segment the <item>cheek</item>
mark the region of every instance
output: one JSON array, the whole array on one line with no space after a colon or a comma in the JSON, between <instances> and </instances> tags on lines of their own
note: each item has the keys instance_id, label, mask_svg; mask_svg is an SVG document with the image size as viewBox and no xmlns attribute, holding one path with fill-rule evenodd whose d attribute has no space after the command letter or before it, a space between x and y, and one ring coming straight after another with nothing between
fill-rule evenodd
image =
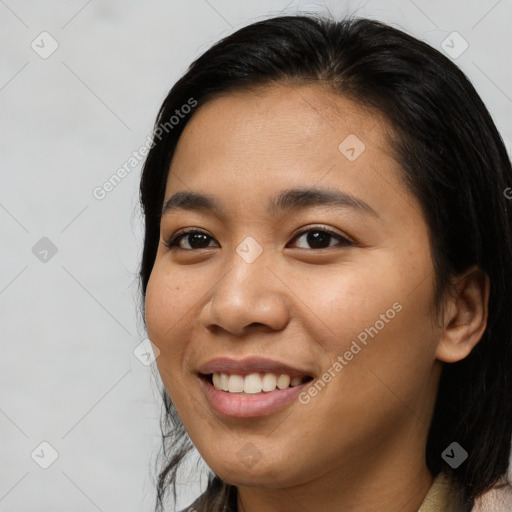
<instances>
[{"instance_id":1,"label":"cheek","mask_svg":"<svg viewBox=\"0 0 512 512\"><path fill-rule=\"evenodd\" d=\"M172 381L183 379L186 372L186 362L193 356L196 349L194 344L189 342L196 337L197 316L209 285L205 284L205 276L199 277L179 268L170 269L166 261L161 259L156 261L147 286L145 302L145 320L148 337L161 351L156 361L159 371L168 391L172 388ZM170 374L174 375L172 379L168 378Z\"/></svg>"},{"instance_id":2,"label":"cheek","mask_svg":"<svg viewBox=\"0 0 512 512\"><path fill-rule=\"evenodd\" d=\"M170 308L165 307L168 297L163 291L163 283L157 278L157 273L154 268L148 282L145 299L145 322L149 338L154 342L158 340L162 324L167 320L165 317Z\"/></svg>"},{"instance_id":3,"label":"cheek","mask_svg":"<svg viewBox=\"0 0 512 512\"><path fill-rule=\"evenodd\" d=\"M150 276L147 287L145 302L145 316L146 326L149 334L153 333L155 340L159 338L161 342L172 339L174 330L179 327L180 321L184 319L188 311L190 311L192 303L199 298L184 280L180 272L172 272L166 271L163 265L157 261Z\"/></svg>"},{"instance_id":4,"label":"cheek","mask_svg":"<svg viewBox=\"0 0 512 512\"><path fill-rule=\"evenodd\" d=\"M383 327L382 322L385 321L385 326L399 316L397 309L401 309L405 298L403 278L397 270L397 264L385 261L375 261L370 265L356 263L335 269L328 273L319 274L303 283L301 288L308 291L300 294L300 298L313 314L320 329L328 331L329 336L322 338L324 348L329 352L346 350L345 345L362 333L364 338L364 330L378 322L379 332ZM296 276L293 281L299 281ZM384 321L380 318L384 314Z\"/></svg>"},{"instance_id":5,"label":"cheek","mask_svg":"<svg viewBox=\"0 0 512 512\"><path fill-rule=\"evenodd\" d=\"M158 364L162 358L168 362L169 354L176 354L179 349L177 344L181 338L178 333L180 325L180 321L186 313L182 286L160 270L157 266L155 266L150 277L146 291L145 304L145 317L146 327L149 339L160 349L160 356L157 360Z\"/></svg>"},{"instance_id":6,"label":"cheek","mask_svg":"<svg viewBox=\"0 0 512 512\"><path fill-rule=\"evenodd\" d=\"M160 376L169 395L174 404L181 402L180 398L183 387L180 383L184 354L188 345L186 335L184 317L189 309L186 303L183 291L183 285L179 283L168 274L162 271L161 267L156 263L147 285L145 304L145 320L148 337L158 348L160 352L156 362Z\"/></svg>"},{"instance_id":7,"label":"cheek","mask_svg":"<svg viewBox=\"0 0 512 512\"><path fill-rule=\"evenodd\" d=\"M308 281L305 302L317 318L318 338L322 340L322 347L331 362L336 361L338 356L345 356L349 363L343 372L357 390L367 389L367 384L362 385L368 371L375 373L391 384L405 391L409 385L413 387L427 377L434 359L437 331L432 327L430 309L433 290L433 273L429 279L429 260L416 264L387 257L371 265L361 265L331 273L329 279ZM329 332L327 336L320 337L320 330Z\"/></svg>"},{"instance_id":8,"label":"cheek","mask_svg":"<svg viewBox=\"0 0 512 512\"><path fill-rule=\"evenodd\" d=\"M322 349L329 357L322 376L302 397L307 417L299 416L294 421L303 421L311 432L323 432L323 438L332 438L335 452L374 436L376 427L380 434L391 434L401 422L406 422L413 418L428 418L430 403L430 391L433 387L432 372L434 361L436 331L432 327L428 310L433 284L428 278L412 291L413 285L403 266L400 272L389 267L383 274L354 274L347 278L330 281L328 289L310 288L308 295L309 304L322 304L314 311L322 321L329 324L329 331L335 334L323 340ZM287 434L292 442L300 442L292 432ZM323 449L315 444L310 457L315 458L314 451Z\"/></svg>"}]
</instances>

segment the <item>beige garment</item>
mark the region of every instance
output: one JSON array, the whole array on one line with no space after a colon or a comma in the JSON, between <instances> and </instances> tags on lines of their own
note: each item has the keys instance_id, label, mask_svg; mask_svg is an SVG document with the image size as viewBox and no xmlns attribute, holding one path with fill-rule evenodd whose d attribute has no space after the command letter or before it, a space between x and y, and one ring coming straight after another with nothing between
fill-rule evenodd
<instances>
[{"instance_id":1,"label":"beige garment","mask_svg":"<svg viewBox=\"0 0 512 512\"><path fill-rule=\"evenodd\" d=\"M444 473L440 473L435 479L419 509L418 512L463 512L465 509L460 502L459 495L453 489L447 476Z\"/></svg>"}]
</instances>

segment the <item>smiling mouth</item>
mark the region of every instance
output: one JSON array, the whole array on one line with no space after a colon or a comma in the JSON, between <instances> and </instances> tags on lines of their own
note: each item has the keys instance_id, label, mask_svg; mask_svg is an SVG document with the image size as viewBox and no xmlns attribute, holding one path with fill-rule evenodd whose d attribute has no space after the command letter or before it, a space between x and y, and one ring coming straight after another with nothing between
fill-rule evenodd
<instances>
[{"instance_id":1,"label":"smiling mouth","mask_svg":"<svg viewBox=\"0 0 512 512\"><path fill-rule=\"evenodd\" d=\"M269 393L278 390L282 390L298 386L314 379L310 376L297 376L292 378L286 374L278 374L267 372L256 372L244 375L221 373L200 374L200 377L208 382L216 389L227 393L227 394L250 395Z\"/></svg>"}]
</instances>

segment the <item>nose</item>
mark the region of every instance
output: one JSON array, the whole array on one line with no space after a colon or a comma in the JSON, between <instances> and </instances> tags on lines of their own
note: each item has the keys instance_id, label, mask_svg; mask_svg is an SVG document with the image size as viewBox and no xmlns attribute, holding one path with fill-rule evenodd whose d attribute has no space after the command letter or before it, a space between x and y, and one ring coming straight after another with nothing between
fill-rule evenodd
<instances>
[{"instance_id":1,"label":"nose","mask_svg":"<svg viewBox=\"0 0 512 512\"><path fill-rule=\"evenodd\" d=\"M264 331L278 331L285 328L289 320L289 307L286 295L287 288L274 272L268 266L263 254L250 264L245 261L235 253L228 269L214 287L211 292L211 299L204 307L200 316L200 321L205 328L214 331L224 330L235 336L240 337L247 333L250 328L260 329Z\"/></svg>"}]
</instances>

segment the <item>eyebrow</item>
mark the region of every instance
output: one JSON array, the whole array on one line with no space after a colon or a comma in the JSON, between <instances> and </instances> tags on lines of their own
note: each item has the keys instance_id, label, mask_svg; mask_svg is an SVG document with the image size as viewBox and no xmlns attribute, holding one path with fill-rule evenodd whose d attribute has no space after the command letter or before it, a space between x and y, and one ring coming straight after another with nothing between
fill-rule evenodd
<instances>
[{"instance_id":1,"label":"eyebrow","mask_svg":"<svg viewBox=\"0 0 512 512\"><path fill-rule=\"evenodd\" d=\"M268 215L275 215L282 211L292 211L315 208L321 206L342 209L350 209L379 218L377 212L368 204L362 200L350 194L337 190L315 187L317 188L297 188L284 190L270 199L267 209ZM226 212L221 203L214 196L190 191L180 191L171 196L164 204L162 211L162 215L180 210L213 212L226 217Z\"/></svg>"}]
</instances>

